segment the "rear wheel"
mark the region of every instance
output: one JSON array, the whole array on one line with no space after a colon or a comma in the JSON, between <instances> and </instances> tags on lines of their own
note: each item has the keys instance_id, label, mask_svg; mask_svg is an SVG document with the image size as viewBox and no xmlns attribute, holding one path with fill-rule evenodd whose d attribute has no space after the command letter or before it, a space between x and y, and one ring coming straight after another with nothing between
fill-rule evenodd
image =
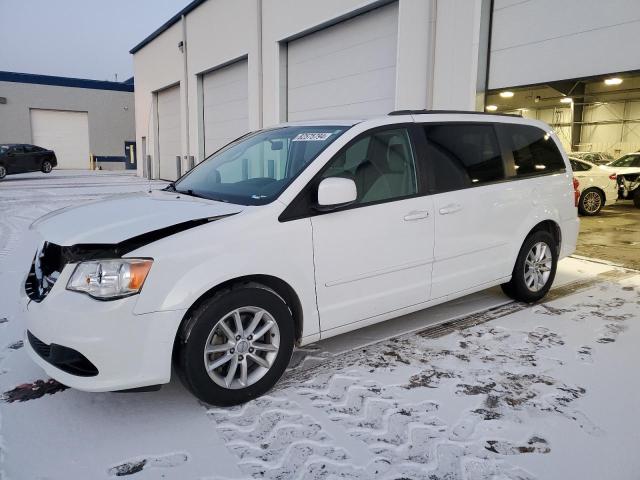
<instances>
[{"instance_id":1,"label":"rear wheel","mask_svg":"<svg viewBox=\"0 0 640 480\"><path fill-rule=\"evenodd\" d=\"M49 173L51 172L53 167L51 162L48 160L44 160L41 166L41 171L44 173Z\"/></svg>"},{"instance_id":2,"label":"rear wheel","mask_svg":"<svg viewBox=\"0 0 640 480\"><path fill-rule=\"evenodd\" d=\"M294 338L294 325L292 316L287 306L281 298L270 290L254 286L238 286L218 294L196 309L183 330L177 347L176 364L181 380L194 395L206 403L223 406L244 403L265 393L276 383L286 369L293 350Z\"/></svg>"},{"instance_id":3,"label":"rear wheel","mask_svg":"<svg viewBox=\"0 0 640 480\"><path fill-rule=\"evenodd\" d=\"M598 214L604 205L605 199L602 192L595 188L589 188L584 191L580 197L579 204L579 214L587 216L593 216Z\"/></svg>"},{"instance_id":4,"label":"rear wheel","mask_svg":"<svg viewBox=\"0 0 640 480\"><path fill-rule=\"evenodd\" d=\"M4 178L7 174L7 171L5 166L4 165L0 165L0 180Z\"/></svg>"},{"instance_id":5,"label":"rear wheel","mask_svg":"<svg viewBox=\"0 0 640 480\"><path fill-rule=\"evenodd\" d=\"M502 285L503 292L516 300L531 303L539 300L547 294L554 280L557 266L558 254L555 240L551 234L545 231L537 231L529 235L522 246L515 264L510 282Z\"/></svg>"}]
</instances>

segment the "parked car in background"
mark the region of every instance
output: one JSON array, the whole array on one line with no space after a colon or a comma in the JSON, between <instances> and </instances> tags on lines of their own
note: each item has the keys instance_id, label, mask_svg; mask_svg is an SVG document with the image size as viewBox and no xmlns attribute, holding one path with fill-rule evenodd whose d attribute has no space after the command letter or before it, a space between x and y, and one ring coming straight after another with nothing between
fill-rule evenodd
<instances>
[{"instance_id":1,"label":"parked car in background","mask_svg":"<svg viewBox=\"0 0 640 480\"><path fill-rule=\"evenodd\" d=\"M604 166L605 169L616 173L618 186L618 198L624 200L632 200L637 208L640 208L640 152L635 152L624 155L618 159Z\"/></svg>"},{"instance_id":2,"label":"parked car in background","mask_svg":"<svg viewBox=\"0 0 640 480\"><path fill-rule=\"evenodd\" d=\"M53 168L57 166L57 159L54 152L37 146L26 144L0 144L0 179L3 179L6 175L26 172L41 171L44 173L50 173Z\"/></svg>"},{"instance_id":3,"label":"parked car in background","mask_svg":"<svg viewBox=\"0 0 640 480\"><path fill-rule=\"evenodd\" d=\"M603 165L608 163L612 161L614 157L606 152L571 152L567 156L574 158L587 161L593 164L598 165Z\"/></svg>"},{"instance_id":4,"label":"parked car in background","mask_svg":"<svg viewBox=\"0 0 640 480\"><path fill-rule=\"evenodd\" d=\"M618 197L618 185L616 179L616 174L600 166L587 161L577 159L570 155L569 160L573 170L574 175L579 181L580 196L578 206L580 214L590 216L597 215L604 206L614 203Z\"/></svg>"},{"instance_id":5,"label":"parked car in background","mask_svg":"<svg viewBox=\"0 0 640 480\"><path fill-rule=\"evenodd\" d=\"M549 125L534 120L486 114L402 111L368 121L330 121L286 124L250 133L221 149L165 189L85 205L48 214L30 226L34 256L23 288L27 352L48 374L65 385L88 391L109 391L153 386L169 382L173 364L184 384L202 401L220 405L243 403L268 391L285 371L295 345L304 345L500 285L506 294L519 301L536 302L546 295L553 282L558 260L575 251L579 225L572 171L558 139Z\"/></svg>"}]
</instances>

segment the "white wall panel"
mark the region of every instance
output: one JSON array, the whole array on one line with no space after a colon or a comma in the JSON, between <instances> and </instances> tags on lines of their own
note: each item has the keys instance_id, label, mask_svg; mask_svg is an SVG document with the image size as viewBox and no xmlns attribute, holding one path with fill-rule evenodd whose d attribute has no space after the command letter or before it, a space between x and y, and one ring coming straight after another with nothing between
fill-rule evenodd
<instances>
[{"instance_id":1,"label":"white wall panel","mask_svg":"<svg viewBox=\"0 0 640 480\"><path fill-rule=\"evenodd\" d=\"M202 102L203 106L204 135L205 145L205 156L209 155L234 139L248 132L249 128L248 105L248 60L242 60L204 75L202 88L203 94Z\"/></svg>"},{"instance_id":2,"label":"white wall panel","mask_svg":"<svg viewBox=\"0 0 640 480\"><path fill-rule=\"evenodd\" d=\"M586 124L582 128L580 149L586 151L604 151L616 156L620 154L640 149L640 123L628 122L628 120L640 120L640 102L626 102L606 103L598 105L586 105L583 114L583 120Z\"/></svg>"},{"instance_id":3,"label":"white wall panel","mask_svg":"<svg viewBox=\"0 0 640 480\"><path fill-rule=\"evenodd\" d=\"M87 112L30 109L30 115L31 119L32 143L43 148L51 149L55 152L58 163L58 168L71 169L90 169L90 161L89 130Z\"/></svg>"},{"instance_id":4,"label":"white wall panel","mask_svg":"<svg viewBox=\"0 0 640 480\"><path fill-rule=\"evenodd\" d=\"M329 118L364 118L387 113L394 110L398 28L398 4L393 3L295 40L288 43L288 62L287 95L288 117L289 121Z\"/></svg>"},{"instance_id":5,"label":"white wall panel","mask_svg":"<svg viewBox=\"0 0 640 480\"><path fill-rule=\"evenodd\" d=\"M495 0L493 17L489 89L494 89L638 69L640 67L637 47L640 28L640 0L531 0L527 1Z\"/></svg>"}]
</instances>

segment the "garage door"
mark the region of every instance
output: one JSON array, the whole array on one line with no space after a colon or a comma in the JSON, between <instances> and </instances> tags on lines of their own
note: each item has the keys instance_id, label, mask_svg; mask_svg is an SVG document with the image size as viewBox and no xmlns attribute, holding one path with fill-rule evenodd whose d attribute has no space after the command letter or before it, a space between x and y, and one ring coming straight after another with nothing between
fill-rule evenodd
<instances>
[{"instance_id":1,"label":"garage door","mask_svg":"<svg viewBox=\"0 0 640 480\"><path fill-rule=\"evenodd\" d=\"M387 113L394 109L398 23L398 3L393 3L290 42L288 48L287 108L289 121L329 118L364 118Z\"/></svg>"},{"instance_id":2,"label":"garage door","mask_svg":"<svg viewBox=\"0 0 640 480\"><path fill-rule=\"evenodd\" d=\"M247 132L249 128L248 115L248 62L244 60L203 75L203 107L205 150L207 156L231 141Z\"/></svg>"},{"instance_id":3,"label":"garage door","mask_svg":"<svg viewBox=\"0 0 640 480\"><path fill-rule=\"evenodd\" d=\"M157 97L158 133L159 165L159 178L167 180L174 180L178 178L178 173L176 163L176 156L181 156L180 101L180 87L176 86L158 92Z\"/></svg>"},{"instance_id":4,"label":"garage door","mask_svg":"<svg viewBox=\"0 0 640 480\"><path fill-rule=\"evenodd\" d=\"M32 143L41 147L53 150L57 156L58 168L71 169L90 169L90 154L88 120L88 112L79 112L35 109L31 109L30 114L32 134Z\"/></svg>"}]
</instances>

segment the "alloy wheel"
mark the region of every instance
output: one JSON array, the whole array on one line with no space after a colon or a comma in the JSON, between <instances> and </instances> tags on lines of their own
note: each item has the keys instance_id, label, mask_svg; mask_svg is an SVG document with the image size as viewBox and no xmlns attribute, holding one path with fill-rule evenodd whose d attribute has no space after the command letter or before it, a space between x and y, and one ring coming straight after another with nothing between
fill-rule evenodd
<instances>
[{"instance_id":1,"label":"alloy wheel","mask_svg":"<svg viewBox=\"0 0 640 480\"><path fill-rule=\"evenodd\" d=\"M204 364L209 377L219 386L229 389L238 389L245 388L256 383L269 371L277 356L280 344L280 332L276 322L269 312L259 307L245 306L232 311L221 318L210 332L204 347Z\"/></svg>"},{"instance_id":2,"label":"alloy wheel","mask_svg":"<svg viewBox=\"0 0 640 480\"><path fill-rule=\"evenodd\" d=\"M0 165L0 179L4 178L5 177L7 172L6 173L6 168L4 166Z\"/></svg>"},{"instance_id":3,"label":"alloy wheel","mask_svg":"<svg viewBox=\"0 0 640 480\"><path fill-rule=\"evenodd\" d=\"M49 161L45 161L42 166L42 169L44 173L50 173L52 169L52 166L50 162Z\"/></svg>"},{"instance_id":4,"label":"alloy wheel","mask_svg":"<svg viewBox=\"0 0 640 480\"><path fill-rule=\"evenodd\" d=\"M549 279L552 267L553 260L550 247L545 242L538 242L532 246L525 260L524 277L527 288L533 292L537 292L544 288Z\"/></svg>"},{"instance_id":5,"label":"alloy wheel","mask_svg":"<svg viewBox=\"0 0 640 480\"><path fill-rule=\"evenodd\" d=\"M588 213L595 213L600 209L602 201L600 194L595 191L588 191L584 196L583 200L583 204L584 210Z\"/></svg>"}]
</instances>

